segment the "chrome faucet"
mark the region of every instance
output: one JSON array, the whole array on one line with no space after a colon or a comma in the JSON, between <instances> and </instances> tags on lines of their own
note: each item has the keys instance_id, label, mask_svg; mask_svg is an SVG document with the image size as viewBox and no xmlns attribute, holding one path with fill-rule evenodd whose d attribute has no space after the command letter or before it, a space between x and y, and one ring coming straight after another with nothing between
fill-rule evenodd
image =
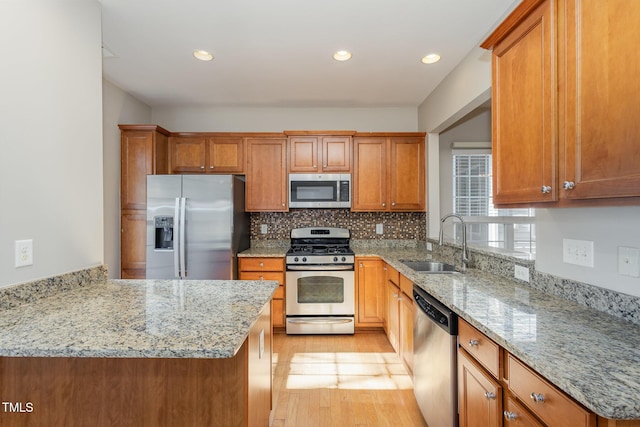
<instances>
[{"instance_id":1,"label":"chrome faucet","mask_svg":"<svg viewBox=\"0 0 640 427\"><path fill-rule=\"evenodd\" d=\"M462 262L461 269L464 273L469 262L467 250L467 246L466 227L464 220L461 216L453 213L451 213L442 217L440 221L439 241L439 245L443 245L443 226L446 220L451 217L456 218L459 220L462 226Z\"/></svg>"}]
</instances>

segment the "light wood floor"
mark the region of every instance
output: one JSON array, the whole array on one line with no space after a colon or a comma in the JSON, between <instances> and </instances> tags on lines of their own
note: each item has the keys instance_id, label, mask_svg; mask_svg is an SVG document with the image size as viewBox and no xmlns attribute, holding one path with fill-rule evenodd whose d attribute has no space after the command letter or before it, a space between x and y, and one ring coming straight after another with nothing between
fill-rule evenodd
<instances>
[{"instance_id":1,"label":"light wood floor","mask_svg":"<svg viewBox=\"0 0 640 427\"><path fill-rule=\"evenodd\" d=\"M395 353L383 333L366 333L351 335L287 335L278 332L274 337L273 361L274 373L274 418L273 427L349 426L396 427L406 426L415 427L426 426L413 395L412 381L400 359Z\"/></svg>"}]
</instances>

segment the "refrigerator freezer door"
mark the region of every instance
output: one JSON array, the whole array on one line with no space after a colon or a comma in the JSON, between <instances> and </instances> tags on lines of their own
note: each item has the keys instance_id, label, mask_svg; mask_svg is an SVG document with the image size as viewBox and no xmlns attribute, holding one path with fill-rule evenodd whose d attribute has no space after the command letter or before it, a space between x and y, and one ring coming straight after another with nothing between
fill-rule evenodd
<instances>
[{"instance_id":1,"label":"refrigerator freezer door","mask_svg":"<svg viewBox=\"0 0 640 427\"><path fill-rule=\"evenodd\" d=\"M185 233L184 237L186 241L185 252L186 259L185 266L186 272L185 279L227 280L233 279L233 253L231 248L233 203L232 194L232 175L213 175L199 176L183 175L183 188L182 197L186 199Z\"/></svg>"},{"instance_id":2,"label":"refrigerator freezer door","mask_svg":"<svg viewBox=\"0 0 640 427\"><path fill-rule=\"evenodd\" d=\"M147 226L146 249L146 279L171 279L178 278L175 274L177 266L174 265L174 251L177 251L179 218L175 218L176 210L176 198L181 198L182 176L172 175L148 175L147 180ZM160 224L171 224L173 231L158 228ZM161 240L173 239L173 244L161 244ZM157 237L162 232L163 238Z\"/></svg>"}]
</instances>

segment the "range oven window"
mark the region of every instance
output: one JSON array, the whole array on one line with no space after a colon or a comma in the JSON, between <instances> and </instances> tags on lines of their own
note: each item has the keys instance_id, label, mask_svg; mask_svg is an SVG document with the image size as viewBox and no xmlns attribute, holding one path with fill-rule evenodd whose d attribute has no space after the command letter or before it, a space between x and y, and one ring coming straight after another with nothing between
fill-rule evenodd
<instances>
[{"instance_id":1,"label":"range oven window","mask_svg":"<svg viewBox=\"0 0 640 427\"><path fill-rule=\"evenodd\" d=\"M345 288L344 279L340 277L328 276L306 276L297 279L297 302L301 304L336 303L343 303L345 299Z\"/></svg>"}]
</instances>

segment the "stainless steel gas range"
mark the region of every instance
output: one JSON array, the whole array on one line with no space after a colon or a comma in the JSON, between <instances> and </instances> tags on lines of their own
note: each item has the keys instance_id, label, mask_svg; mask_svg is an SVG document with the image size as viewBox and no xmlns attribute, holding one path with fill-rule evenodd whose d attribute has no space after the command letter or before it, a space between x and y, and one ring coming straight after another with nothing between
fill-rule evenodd
<instances>
[{"instance_id":1,"label":"stainless steel gas range","mask_svg":"<svg viewBox=\"0 0 640 427\"><path fill-rule=\"evenodd\" d=\"M286 256L286 334L353 334L355 330L355 299L354 252L349 248L350 230L341 228L319 227L292 229L291 234L291 247Z\"/></svg>"}]
</instances>

